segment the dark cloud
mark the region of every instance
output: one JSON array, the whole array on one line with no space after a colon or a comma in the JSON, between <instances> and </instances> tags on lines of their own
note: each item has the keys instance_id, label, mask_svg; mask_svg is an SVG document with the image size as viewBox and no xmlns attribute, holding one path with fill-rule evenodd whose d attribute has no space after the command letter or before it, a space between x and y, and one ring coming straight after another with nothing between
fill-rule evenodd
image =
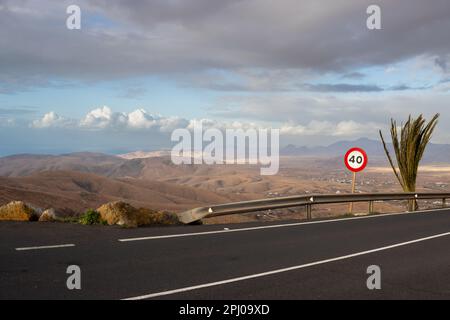
<instances>
[{"instance_id":1,"label":"dark cloud","mask_svg":"<svg viewBox=\"0 0 450 320\"><path fill-rule=\"evenodd\" d=\"M46 76L42 75L37 76L35 75L19 74L15 72L9 74L5 72L6 73L0 73L0 94L14 94L23 91L28 91L34 88L40 88L54 86L61 86L61 83L57 84L52 83Z\"/></svg>"},{"instance_id":2,"label":"dark cloud","mask_svg":"<svg viewBox=\"0 0 450 320\"><path fill-rule=\"evenodd\" d=\"M413 89L409 86L402 84L403 85L399 85L391 87L389 90L398 91L410 90Z\"/></svg>"},{"instance_id":3,"label":"dark cloud","mask_svg":"<svg viewBox=\"0 0 450 320\"><path fill-rule=\"evenodd\" d=\"M382 87L375 85L355 84L340 83L336 84L303 84L299 87L302 89L313 92L330 92L341 93L364 92L370 92L394 91L421 90L430 89L434 86L428 86L414 87L403 84L387 87Z\"/></svg>"},{"instance_id":4,"label":"dark cloud","mask_svg":"<svg viewBox=\"0 0 450 320\"><path fill-rule=\"evenodd\" d=\"M415 90L423 90L430 89L434 87L433 85L425 86L414 87L403 84L398 85L392 86L386 89L386 91L398 91Z\"/></svg>"},{"instance_id":5,"label":"dark cloud","mask_svg":"<svg viewBox=\"0 0 450 320\"><path fill-rule=\"evenodd\" d=\"M66 30L65 25L65 9L72 1L19 1L0 0L0 68L2 76L22 80L31 78L85 80L106 80L158 74L173 77L215 69L222 69L232 72L247 68L271 70L294 69L312 71L318 73L333 71L352 74L354 68L389 64L418 56L441 57L450 53L450 42L446 41L450 27L450 3L446 0L434 0L433 5L421 0L376 1L382 8L382 30L371 31L366 28L366 9L372 0L330 0L318 2L314 0L244 0L222 1L198 0L174 1L159 0L149 1L130 1L82 0L78 1L86 20L96 16L111 23L104 23L105 28L94 27L89 23L82 23L82 30ZM442 67L447 65L439 58L436 63ZM2 93L13 91L7 88Z\"/></svg>"},{"instance_id":6,"label":"dark cloud","mask_svg":"<svg viewBox=\"0 0 450 320\"><path fill-rule=\"evenodd\" d=\"M377 92L384 91L384 89L378 86L374 85L364 85L346 84L343 83L339 84L305 84L300 87L308 91L319 92Z\"/></svg>"},{"instance_id":7,"label":"dark cloud","mask_svg":"<svg viewBox=\"0 0 450 320\"><path fill-rule=\"evenodd\" d=\"M437 66L441 68L443 72L447 72L448 70L448 62L446 58L442 57L436 57L434 61Z\"/></svg>"},{"instance_id":8,"label":"dark cloud","mask_svg":"<svg viewBox=\"0 0 450 320\"><path fill-rule=\"evenodd\" d=\"M131 99L138 99L142 97L146 94L148 90L146 88L142 87L128 87L121 93L119 95L120 98Z\"/></svg>"},{"instance_id":9,"label":"dark cloud","mask_svg":"<svg viewBox=\"0 0 450 320\"><path fill-rule=\"evenodd\" d=\"M342 76L343 79L354 79L358 80L363 79L367 76L366 75L360 72L348 72L350 73L346 73L343 75Z\"/></svg>"}]
</instances>

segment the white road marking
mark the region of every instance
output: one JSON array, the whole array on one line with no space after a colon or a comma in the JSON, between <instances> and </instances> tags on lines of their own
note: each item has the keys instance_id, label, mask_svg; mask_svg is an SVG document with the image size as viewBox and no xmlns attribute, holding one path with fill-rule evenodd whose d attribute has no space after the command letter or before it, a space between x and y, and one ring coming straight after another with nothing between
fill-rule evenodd
<instances>
[{"instance_id":1,"label":"white road marking","mask_svg":"<svg viewBox=\"0 0 450 320\"><path fill-rule=\"evenodd\" d=\"M26 247L18 248L14 249L17 251L23 251L36 250L51 249L62 248L71 247L75 247L75 244L66 244L62 245L58 245L44 246Z\"/></svg>"},{"instance_id":2,"label":"white road marking","mask_svg":"<svg viewBox=\"0 0 450 320\"><path fill-rule=\"evenodd\" d=\"M445 233L437 234L432 236L421 238L405 242L395 244L374 249L355 253L338 257L328 259L305 264L279 269L266 272L249 275L215 282L208 283L187 287L165 291L148 294L124 299L122 300L140 300L175 294L199 289L222 285L267 276L286 272L310 267L333 262L382 251L417 243L446 236L450 236L450 231Z\"/></svg>"},{"instance_id":3,"label":"white road marking","mask_svg":"<svg viewBox=\"0 0 450 320\"><path fill-rule=\"evenodd\" d=\"M353 220L368 219L375 218L379 218L398 215L405 215L409 213L405 212L402 212L400 213L396 213L373 215L361 216L349 218L341 218L325 220L304 222L293 223L285 224L269 225L254 227L243 228L224 230L207 231L203 232L191 233L176 234L157 236L140 237L134 238L118 239L118 241L123 242L127 242L149 240L165 239L169 238L186 237L207 235L214 234L227 233L247 231L269 229L274 228L289 227L305 225L338 222L343 222ZM449 209L437 209L433 211L445 211ZM411 214L428 212L426 211L418 211Z\"/></svg>"}]
</instances>

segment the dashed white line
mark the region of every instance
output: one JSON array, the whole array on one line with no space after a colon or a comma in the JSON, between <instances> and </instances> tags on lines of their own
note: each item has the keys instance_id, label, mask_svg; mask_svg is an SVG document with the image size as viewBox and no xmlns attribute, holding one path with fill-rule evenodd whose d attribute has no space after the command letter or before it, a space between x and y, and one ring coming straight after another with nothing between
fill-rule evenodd
<instances>
[{"instance_id":1,"label":"dashed white line","mask_svg":"<svg viewBox=\"0 0 450 320\"><path fill-rule=\"evenodd\" d=\"M378 218L399 215L405 215L409 213L401 212L403 213L395 213L354 217L350 218L342 218L325 220L304 222L282 224L253 227L233 229L226 228L223 230L207 231L203 232L189 233L176 234L156 236L137 237L135 238L118 239L118 241L123 242L127 242L149 240L165 239L169 238L186 237L207 235L225 233L241 232L245 231L258 230L287 227L299 226L303 225L318 224L356 220ZM433 211L446 211L449 209L438 209ZM412 214L422 213L418 211L419 212L411 213Z\"/></svg>"},{"instance_id":2,"label":"dashed white line","mask_svg":"<svg viewBox=\"0 0 450 320\"><path fill-rule=\"evenodd\" d=\"M75 244L64 244L62 245L57 245L43 246L25 247L19 248L15 248L16 251L25 251L34 250L53 249L71 247L75 247Z\"/></svg>"},{"instance_id":3,"label":"dashed white line","mask_svg":"<svg viewBox=\"0 0 450 320\"><path fill-rule=\"evenodd\" d=\"M319 265L347 259L355 257L391 249L416 243L438 238L448 236L450 236L450 231L445 233L437 234L432 236L426 237L382 247L370 250L355 253L338 257L290 267L286 268L278 269L266 272L249 275L225 280L208 283L187 287L154 293L123 299L124 300L140 300L175 294L195 290L232 283L272 275Z\"/></svg>"}]
</instances>

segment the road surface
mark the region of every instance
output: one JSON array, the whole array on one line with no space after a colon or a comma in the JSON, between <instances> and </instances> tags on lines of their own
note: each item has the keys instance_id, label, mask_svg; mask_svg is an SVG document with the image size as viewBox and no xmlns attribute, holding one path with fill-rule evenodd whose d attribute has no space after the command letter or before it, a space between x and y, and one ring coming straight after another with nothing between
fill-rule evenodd
<instances>
[{"instance_id":1,"label":"road surface","mask_svg":"<svg viewBox=\"0 0 450 320\"><path fill-rule=\"evenodd\" d=\"M222 225L160 227L133 229L122 229L118 227L88 226L54 223L0 222L0 299L392 299L450 299L450 209L430 212L385 215L326 221L301 222L254 223ZM369 290L366 285L367 269L372 264L381 268L381 290ZM67 290L67 268L72 264L81 268L81 290Z\"/></svg>"}]
</instances>

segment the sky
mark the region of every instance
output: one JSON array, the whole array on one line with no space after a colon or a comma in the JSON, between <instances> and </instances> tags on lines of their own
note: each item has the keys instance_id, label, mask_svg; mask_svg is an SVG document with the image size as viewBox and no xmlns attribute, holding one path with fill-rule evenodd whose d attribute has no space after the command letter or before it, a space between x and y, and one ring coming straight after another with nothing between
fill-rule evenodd
<instances>
[{"instance_id":1,"label":"sky","mask_svg":"<svg viewBox=\"0 0 450 320\"><path fill-rule=\"evenodd\" d=\"M139 150L157 150L171 147L170 133L177 128L189 128L199 121L216 128L280 128L282 144L309 145L327 145L339 140L350 140L362 137L377 138L379 128L386 131L392 118L402 121L410 114L416 116L422 113L429 119L434 113L442 113L433 141L437 143L450 143L450 66L450 2L446 0L369 0L222 0L155 0L149 1L89 0L0 0L0 155L20 153L58 153L82 151L121 153ZM381 9L381 30L369 30L366 25L367 7L376 3ZM74 4L81 8L81 30L71 30L66 27L67 7Z\"/></svg>"}]
</instances>

